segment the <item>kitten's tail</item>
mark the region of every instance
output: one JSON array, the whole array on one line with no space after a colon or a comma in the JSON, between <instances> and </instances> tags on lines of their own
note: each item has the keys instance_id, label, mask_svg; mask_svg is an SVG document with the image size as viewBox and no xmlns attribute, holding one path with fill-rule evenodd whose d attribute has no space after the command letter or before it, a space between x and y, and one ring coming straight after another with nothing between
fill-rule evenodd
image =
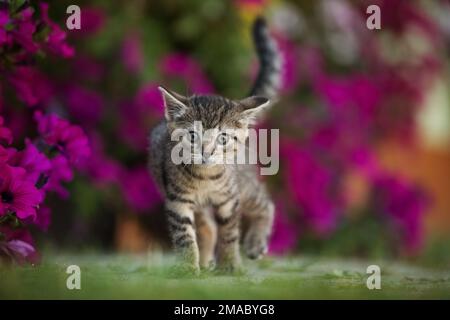
<instances>
[{"instance_id":1,"label":"kitten's tail","mask_svg":"<svg viewBox=\"0 0 450 320\"><path fill-rule=\"evenodd\" d=\"M266 97L270 99L276 99L281 85L282 60L280 52L277 44L270 34L266 22L264 18L258 17L255 21L253 27L253 40L260 63L260 69L253 87L249 95L258 95Z\"/></svg>"}]
</instances>

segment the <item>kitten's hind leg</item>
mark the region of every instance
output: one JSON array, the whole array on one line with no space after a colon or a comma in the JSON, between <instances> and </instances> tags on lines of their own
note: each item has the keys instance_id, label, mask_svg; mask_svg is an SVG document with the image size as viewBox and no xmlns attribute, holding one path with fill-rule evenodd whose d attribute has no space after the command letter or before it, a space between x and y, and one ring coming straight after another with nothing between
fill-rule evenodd
<instances>
[{"instance_id":1,"label":"kitten's hind leg","mask_svg":"<svg viewBox=\"0 0 450 320\"><path fill-rule=\"evenodd\" d=\"M206 208L201 211L196 211L195 215L196 221L196 229L197 235L200 254L200 267L207 269L213 268L215 263L215 249L217 241L217 227L215 223L212 218L212 212Z\"/></svg>"},{"instance_id":2,"label":"kitten's hind leg","mask_svg":"<svg viewBox=\"0 0 450 320\"><path fill-rule=\"evenodd\" d=\"M194 223L194 213L190 205L187 203L172 201L166 201L165 208L165 212L167 216L171 238L175 249L182 259L182 266L187 272L199 273L199 251Z\"/></svg>"},{"instance_id":3,"label":"kitten's hind leg","mask_svg":"<svg viewBox=\"0 0 450 320\"><path fill-rule=\"evenodd\" d=\"M274 215L274 204L269 200L267 200L262 203L253 207L251 211L246 211L246 219L248 224L248 228L244 237L243 243L243 247L246 254L250 259L259 259L268 252L268 242L271 234Z\"/></svg>"}]
</instances>

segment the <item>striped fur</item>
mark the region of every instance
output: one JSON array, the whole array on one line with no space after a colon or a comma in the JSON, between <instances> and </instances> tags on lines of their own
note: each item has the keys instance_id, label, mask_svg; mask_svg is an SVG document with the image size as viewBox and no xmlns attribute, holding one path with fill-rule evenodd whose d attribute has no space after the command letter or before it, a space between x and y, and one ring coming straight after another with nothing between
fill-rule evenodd
<instances>
[{"instance_id":1,"label":"striped fur","mask_svg":"<svg viewBox=\"0 0 450 320\"><path fill-rule=\"evenodd\" d=\"M165 198L165 210L173 244L182 257L185 265L196 272L202 267L208 268L217 262L219 267L228 270L234 270L239 267L241 262L239 250L241 239L246 255L253 259L261 257L266 252L273 221L274 207L264 186L259 180L256 168L250 165L224 164L217 164L214 159L223 155L224 150L217 146L217 136L225 130L233 129L235 133L229 143L233 143L233 153L239 144L245 145L248 137L246 129L254 117L269 103L267 98L254 96L237 101L218 96L197 96L185 97L161 88L165 105L165 120L152 130L150 137L149 168ZM185 164L175 165L171 158L171 151L178 141L171 141L170 136L173 130L181 128L192 130L194 121L201 121L204 129L217 129L216 136L206 137L202 142L204 152L208 150L208 159L202 158L205 164ZM275 87L274 64L269 60L275 55L271 44L264 44L265 41L271 41L261 19L255 23L255 39L261 61L261 71L253 92L273 97ZM241 237L242 220L249 226Z\"/></svg>"},{"instance_id":2,"label":"striped fur","mask_svg":"<svg viewBox=\"0 0 450 320\"><path fill-rule=\"evenodd\" d=\"M265 20L259 16L256 20L253 26L253 37L255 46L260 62L260 69L253 87L250 92L250 96L256 96L254 95L263 96L269 98L272 100L276 99L278 94L281 82L282 62L282 58L275 40L271 38Z\"/></svg>"}]
</instances>

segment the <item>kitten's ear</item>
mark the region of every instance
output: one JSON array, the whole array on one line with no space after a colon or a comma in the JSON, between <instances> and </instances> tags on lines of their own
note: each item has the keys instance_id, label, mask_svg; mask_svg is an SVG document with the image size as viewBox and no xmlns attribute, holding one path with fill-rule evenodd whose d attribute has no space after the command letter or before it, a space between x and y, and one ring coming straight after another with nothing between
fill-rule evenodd
<instances>
[{"instance_id":1,"label":"kitten's ear","mask_svg":"<svg viewBox=\"0 0 450 320\"><path fill-rule=\"evenodd\" d=\"M260 96L251 96L239 101L239 104L245 109L241 113L243 120L249 124L255 124L258 118L260 118L269 105L271 101L267 98Z\"/></svg>"},{"instance_id":2,"label":"kitten's ear","mask_svg":"<svg viewBox=\"0 0 450 320\"><path fill-rule=\"evenodd\" d=\"M158 88L162 94L164 102L165 117L167 121L172 121L182 116L187 110L187 98L181 95L174 92L168 90L161 86L158 87Z\"/></svg>"}]
</instances>

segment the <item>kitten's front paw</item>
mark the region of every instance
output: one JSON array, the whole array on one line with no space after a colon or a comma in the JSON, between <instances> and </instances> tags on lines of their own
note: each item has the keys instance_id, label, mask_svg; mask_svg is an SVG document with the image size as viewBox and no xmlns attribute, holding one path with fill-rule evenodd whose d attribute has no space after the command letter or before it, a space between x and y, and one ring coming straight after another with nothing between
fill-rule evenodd
<instances>
[{"instance_id":1,"label":"kitten's front paw","mask_svg":"<svg viewBox=\"0 0 450 320\"><path fill-rule=\"evenodd\" d=\"M243 244L244 250L248 258L253 259L259 259L263 257L268 252L268 248L267 237L265 236L250 232L246 235L246 236Z\"/></svg>"}]
</instances>

